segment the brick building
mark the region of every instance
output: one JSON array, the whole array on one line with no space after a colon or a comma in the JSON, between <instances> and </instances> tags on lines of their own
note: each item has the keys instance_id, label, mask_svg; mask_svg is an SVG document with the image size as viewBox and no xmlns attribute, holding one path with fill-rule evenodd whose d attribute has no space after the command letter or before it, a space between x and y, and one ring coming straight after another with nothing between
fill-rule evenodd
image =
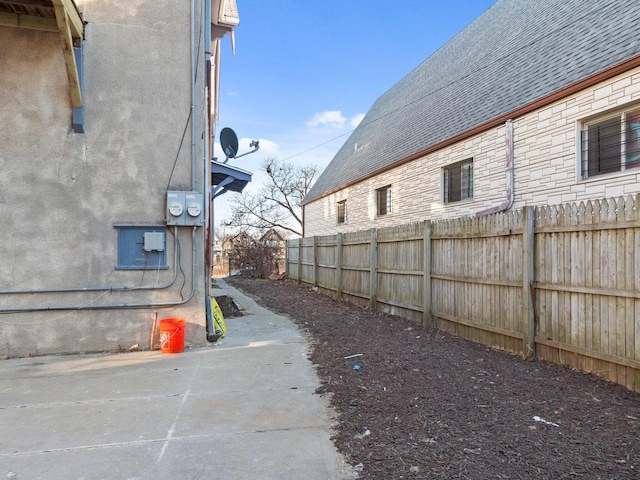
<instances>
[{"instance_id":1,"label":"brick building","mask_svg":"<svg viewBox=\"0 0 640 480\"><path fill-rule=\"evenodd\" d=\"M528 205L556 204L638 193L640 189L640 47L640 5L632 0L501 0L380 97L325 170L304 200L305 237L396 225L427 219L435 220L496 212Z\"/></svg>"}]
</instances>

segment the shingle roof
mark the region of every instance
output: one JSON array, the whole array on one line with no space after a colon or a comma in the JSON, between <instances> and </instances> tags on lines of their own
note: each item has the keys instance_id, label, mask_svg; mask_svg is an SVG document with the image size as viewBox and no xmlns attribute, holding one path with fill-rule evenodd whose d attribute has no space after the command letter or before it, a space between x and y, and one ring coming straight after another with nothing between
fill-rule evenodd
<instances>
[{"instance_id":1,"label":"shingle roof","mask_svg":"<svg viewBox=\"0 0 640 480\"><path fill-rule=\"evenodd\" d=\"M378 99L318 179L303 202L309 202L440 143L464 133L640 55L640 2L636 0L500 0Z\"/></svg>"}]
</instances>

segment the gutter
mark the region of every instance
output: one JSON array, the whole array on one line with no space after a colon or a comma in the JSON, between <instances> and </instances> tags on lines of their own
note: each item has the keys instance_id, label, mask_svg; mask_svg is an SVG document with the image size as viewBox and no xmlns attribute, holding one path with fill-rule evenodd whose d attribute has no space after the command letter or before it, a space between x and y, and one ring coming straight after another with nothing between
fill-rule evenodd
<instances>
[{"instance_id":1,"label":"gutter","mask_svg":"<svg viewBox=\"0 0 640 480\"><path fill-rule=\"evenodd\" d=\"M404 164L474 136L499 125L507 121L524 115L549 105L566 97L603 82L632 69L640 67L640 56L638 56L570 85L547 96L529 103L510 112L445 140L399 160L338 187L328 190L322 194L310 199L305 198L301 204L303 206L359 183L391 170Z\"/></svg>"}]
</instances>

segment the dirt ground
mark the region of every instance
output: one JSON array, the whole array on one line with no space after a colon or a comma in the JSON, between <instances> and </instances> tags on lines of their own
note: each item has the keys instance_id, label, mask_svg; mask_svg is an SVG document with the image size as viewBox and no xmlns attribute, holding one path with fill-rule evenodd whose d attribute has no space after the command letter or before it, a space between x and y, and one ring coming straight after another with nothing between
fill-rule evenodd
<instances>
[{"instance_id":1,"label":"dirt ground","mask_svg":"<svg viewBox=\"0 0 640 480\"><path fill-rule=\"evenodd\" d=\"M334 443L364 479L640 479L640 395L593 376L541 361L529 361L439 332L400 318L366 310L347 302L342 302L290 281L257 280L239 277L228 280L230 284L255 298L263 306L290 317L311 338L313 348L309 358L316 366L322 385L316 393L328 395L337 414Z\"/></svg>"}]
</instances>

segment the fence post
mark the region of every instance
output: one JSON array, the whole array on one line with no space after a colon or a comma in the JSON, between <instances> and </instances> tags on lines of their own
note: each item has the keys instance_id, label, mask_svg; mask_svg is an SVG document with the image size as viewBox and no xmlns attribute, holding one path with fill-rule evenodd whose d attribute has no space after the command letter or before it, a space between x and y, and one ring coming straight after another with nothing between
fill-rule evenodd
<instances>
[{"instance_id":1,"label":"fence post","mask_svg":"<svg viewBox=\"0 0 640 480\"><path fill-rule=\"evenodd\" d=\"M298 239L298 260L297 271L298 269L297 276L297 283L300 284L302 280L302 245L303 239L302 237Z\"/></svg>"},{"instance_id":2,"label":"fence post","mask_svg":"<svg viewBox=\"0 0 640 480\"><path fill-rule=\"evenodd\" d=\"M336 290L336 297L340 300L342 296L342 279L343 273L342 268L343 254L342 250L343 234L338 232L337 239L337 265L336 279L337 283Z\"/></svg>"},{"instance_id":3,"label":"fence post","mask_svg":"<svg viewBox=\"0 0 640 480\"><path fill-rule=\"evenodd\" d=\"M289 253L289 240L285 240L285 276L286 278L290 278L289 272L290 274L289 262L290 258Z\"/></svg>"},{"instance_id":4,"label":"fence post","mask_svg":"<svg viewBox=\"0 0 640 480\"><path fill-rule=\"evenodd\" d=\"M314 275L313 282L314 288L318 286L318 246L317 236L313 236L313 265Z\"/></svg>"},{"instance_id":5,"label":"fence post","mask_svg":"<svg viewBox=\"0 0 640 480\"><path fill-rule=\"evenodd\" d=\"M535 292L533 288L533 283L535 279L535 266L534 262L535 244L535 223L534 206L523 207L523 278L522 309L523 335L524 349L526 358L535 357L536 353L535 339L536 329L534 310L534 298Z\"/></svg>"},{"instance_id":6,"label":"fence post","mask_svg":"<svg viewBox=\"0 0 640 480\"><path fill-rule=\"evenodd\" d=\"M372 311L376 308L377 286L377 229L373 228L371 231L371 235L370 252L371 256L370 261L370 296L369 307Z\"/></svg>"},{"instance_id":7,"label":"fence post","mask_svg":"<svg viewBox=\"0 0 640 480\"><path fill-rule=\"evenodd\" d=\"M431 313L432 309L432 300L431 296L432 292L431 287L431 221L427 219L424 223L424 233L423 240L424 260L423 295L423 314L422 323L426 326L432 326L432 317Z\"/></svg>"}]
</instances>

